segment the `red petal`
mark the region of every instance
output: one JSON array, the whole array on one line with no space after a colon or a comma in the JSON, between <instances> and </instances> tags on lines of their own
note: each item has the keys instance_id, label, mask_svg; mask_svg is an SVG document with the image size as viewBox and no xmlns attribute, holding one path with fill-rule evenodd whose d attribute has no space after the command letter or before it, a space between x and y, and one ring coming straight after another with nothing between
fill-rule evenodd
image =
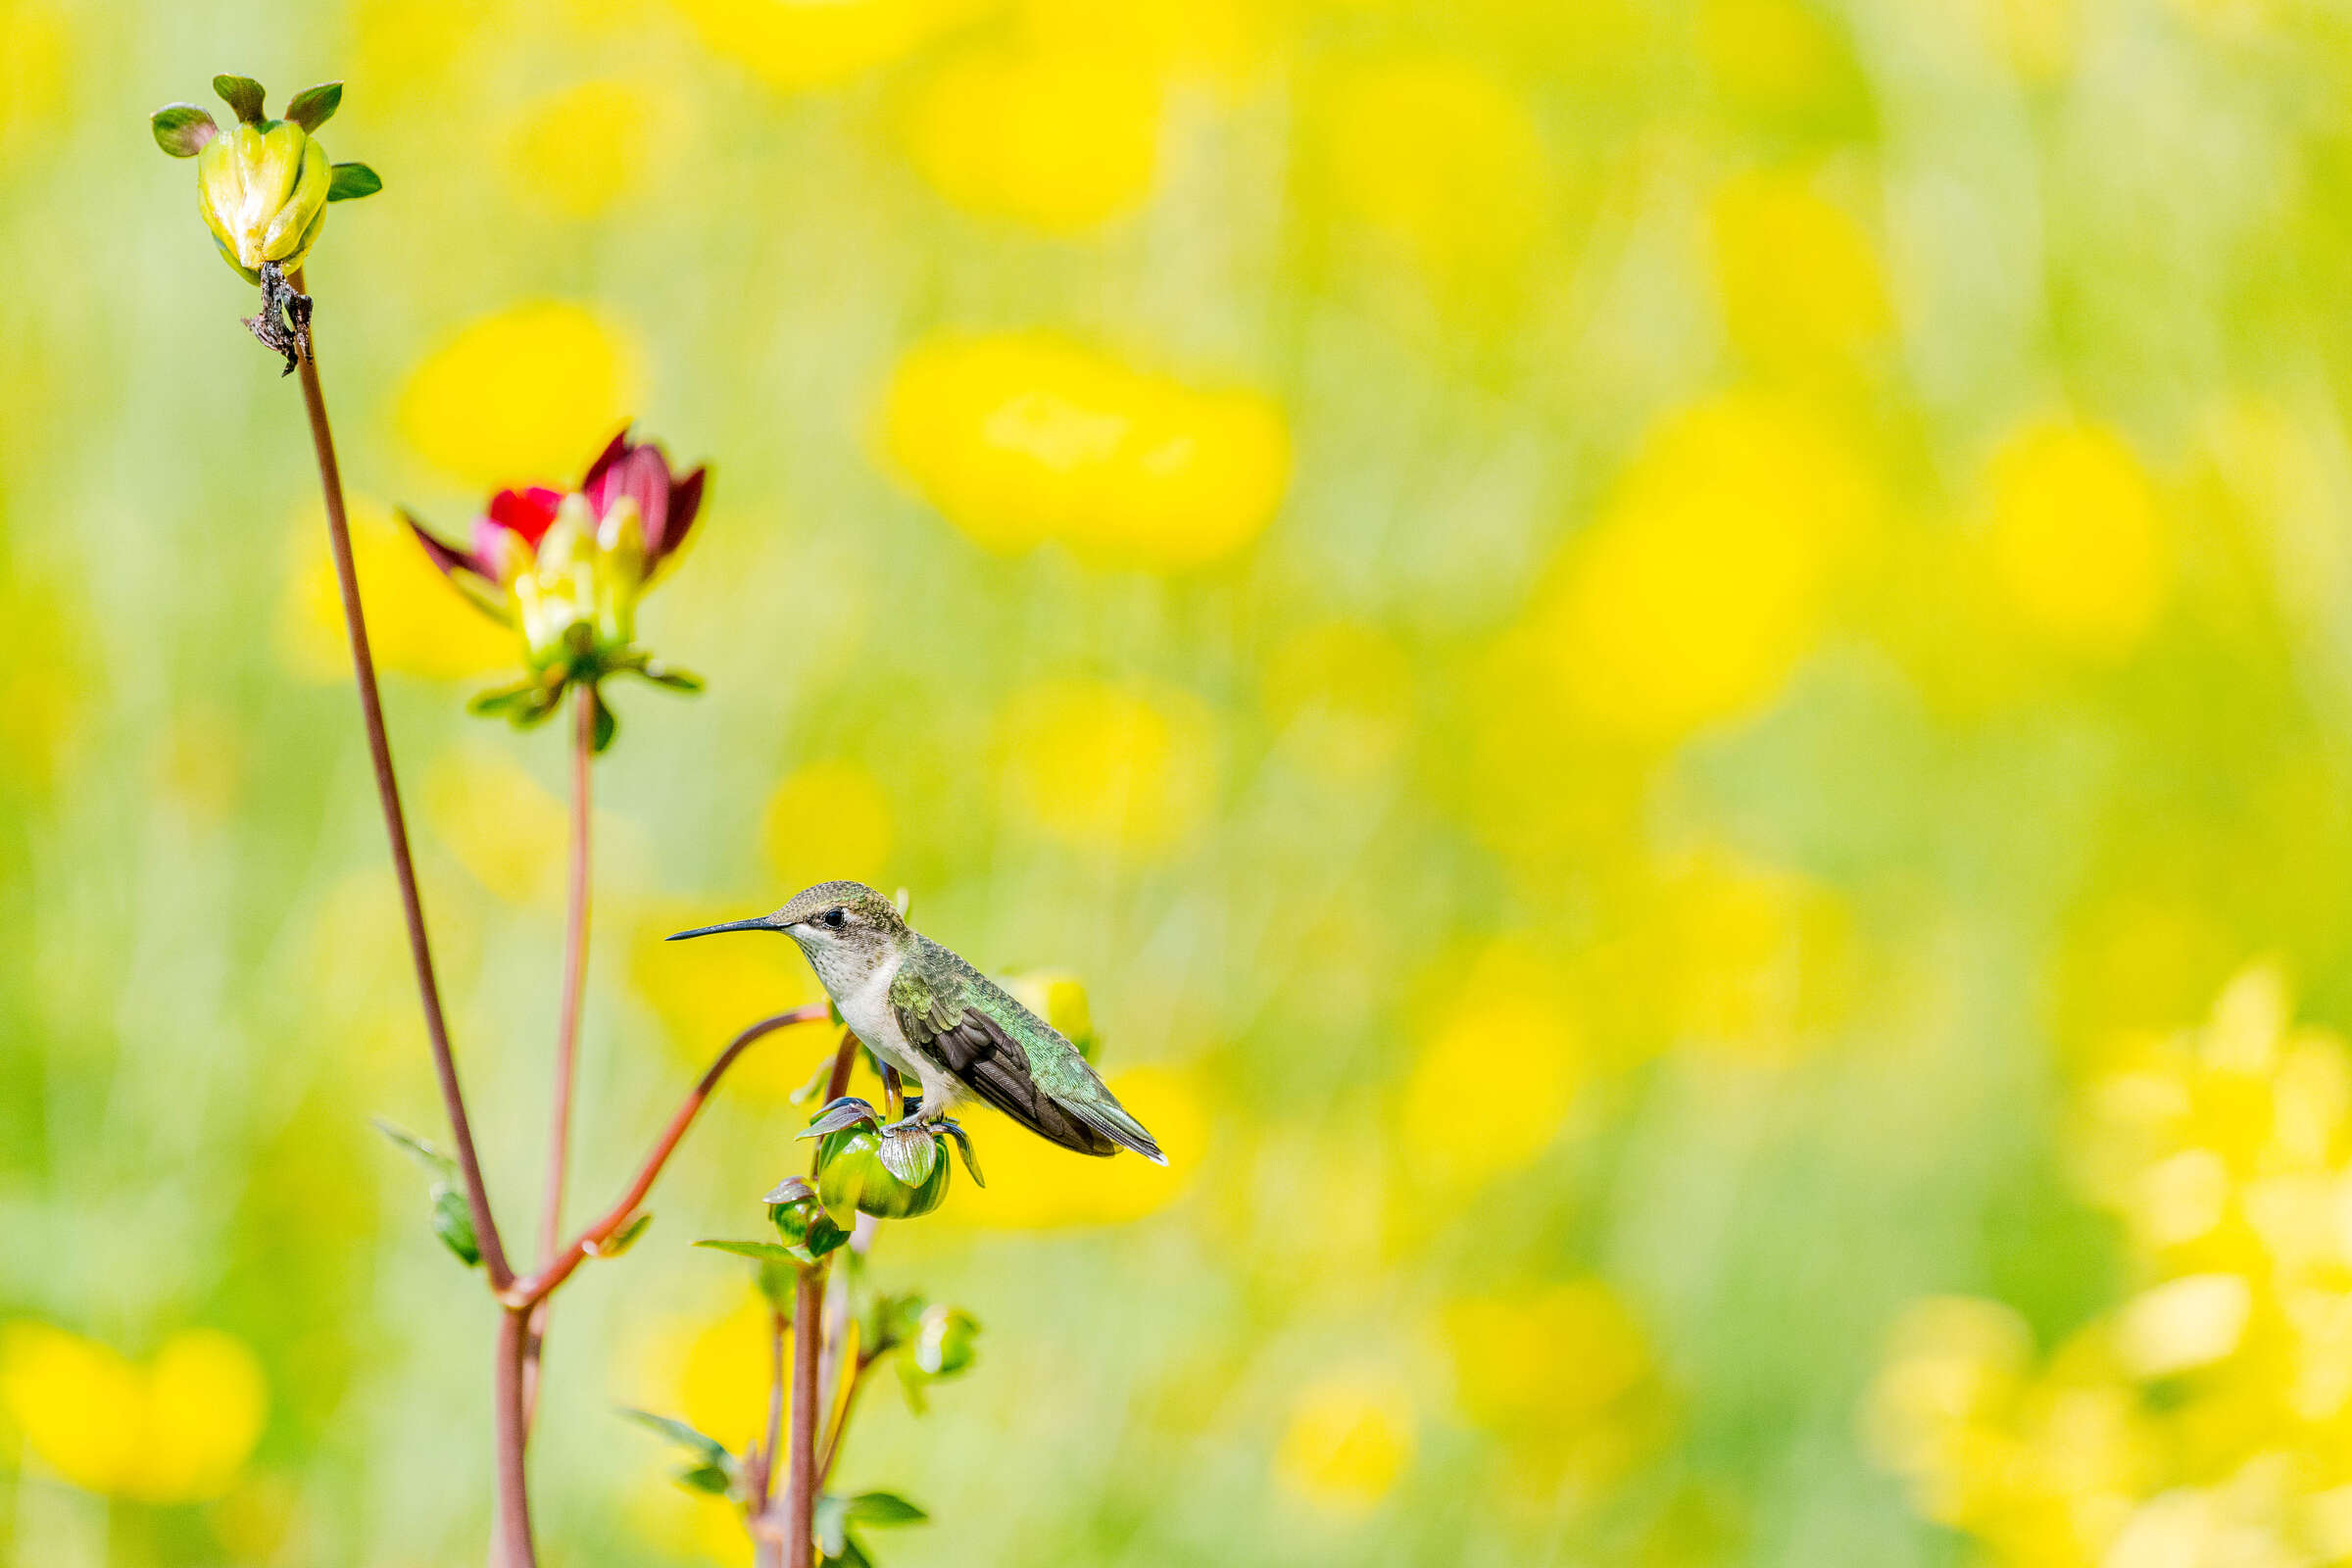
<instances>
[{"instance_id":1,"label":"red petal","mask_svg":"<svg viewBox=\"0 0 2352 1568\"><path fill-rule=\"evenodd\" d=\"M603 509L599 497L599 481L610 467L631 450L628 440L631 426L625 423L589 466L580 486L582 492L590 495L592 502L598 502L596 509L600 516Z\"/></svg>"},{"instance_id":2,"label":"red petal","mask_svg":"<svg viewBox=\"0 0 2352 1568\"><path fill-rule=\"evenodd\" d=\"M676 552L683 544L699 514L705 492L708 468L701 466L669 488L666 526L660 541L648 538L648 570Z\"/></svg>"},{"instance_id":3,"label":"red petal","mask_svg":"<svg viewBox=\"0 0 2352 1568\"><path fill-rule=\"evenodd\" d=\"M485 520L517 534L534 550L554 522L563 498L561 492L541 486L503 490L490 501Z\"/></svg>"}]
</instances>

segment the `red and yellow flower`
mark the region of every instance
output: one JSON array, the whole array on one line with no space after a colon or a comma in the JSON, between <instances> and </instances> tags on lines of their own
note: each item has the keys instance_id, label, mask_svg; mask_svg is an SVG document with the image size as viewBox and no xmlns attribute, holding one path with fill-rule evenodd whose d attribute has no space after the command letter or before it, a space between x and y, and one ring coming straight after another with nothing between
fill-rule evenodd
<instances>
[{"instance_id":1,"label":"red and yellow flower","mask_svg":"<svg viewBox=\"0 0 2352 1568\"><path fill-rule=\"evenodd\" d=\"M471 709L527 726L550 716L570 685L581 682L591 694L608 674L630 673L682 691L700 690L700 679L662 663L634 642L636 601L688 537L701 509L708 469L677 473L659 444L632 442L624 428L593 463L575 490L534 485L500 491L474 521L467 550L448 544L405 512L402 515L435 565L478 608L519 632L528 673L523 682L476 697ZM610 740L612 719L599 702L599 747Z\"/></svg>"}]
</instances>

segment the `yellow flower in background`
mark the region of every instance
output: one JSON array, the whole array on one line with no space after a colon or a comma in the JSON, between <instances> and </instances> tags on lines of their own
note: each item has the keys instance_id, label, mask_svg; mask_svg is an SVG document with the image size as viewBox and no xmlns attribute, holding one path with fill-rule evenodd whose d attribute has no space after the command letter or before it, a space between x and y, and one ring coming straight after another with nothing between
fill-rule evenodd
<instances>
[{"instance_id":1,"label":"yellow flower in background","mask_svg":"<svg viewBox=\"0 0 2352 1568\"><path fill-rule=\"evenodd\" d=\"M422 792L423 814L436 838L479 883L510 905L531 905L555 902L565 886L569 808L503 751L482 745L461 745L435 755L426 767Z\"/></svg>"},{"instance_id":2,"label":"yellow flower in background","mask_svg":"<svg viewBox=\"0 0 2352 1568\"><path fill-rule=\"evenodd\" d=\"M1270 522L1288 487L1291 458L1284 417L1269 398L1245 390L1205 390L1136 370L1074 343L1038 333L939 338L908 353L892 379L883 416L888 453L917 489L957 527L985 549L1010 554L1055 538L1098 564L1173 571L1205 564L1241 549Z\"/></svg>"},{"instance_id":3,"label":"yellow flower in background","mask_svg":"<svg viewBox=\"0 0 2352 1568\"><path fill-rule=\"evenodd\" d=\"M1678 1034L1713 1049L1760 1062L1785 1062L1821 1038L1853 1001L1855 934L1849 909L1834 892L1796 873L1719 852L1696 855L1672 870L1661 893L1667 989Z\"/></svg>"},{"instance_id":4,"label":"yellow flower in background","mask_svg":"<svg viewBox=\"0 0 2352 1568\"><path fill-rule=\"evenodd\" d=\"M1471 964L1456 992L1461 1000L1437 1021L1403 1088L1396 1109L1399 1142L1413 1151L1417 1170L1440 1193L1463 1191L1532 1162L1549 1147L1564 1125L1584 1076L1582 1053L1566 993L1555 970L1519 941L1494 945ZM1483 1086L1465 1106L1463 1097L1469 1086Z\"/></svg>"},{"instance_id":5,"label":"yellow flower in background","mask_svg":"<svg viewBox=\"0 0 2352 1568\"><path fill-rule=\"evenodd\" d=\"M1774 698L1826 626L1838 577L1874 525L1881 504L1869 466L1839 429L1802 405L1740 393L1669 416L1649 436L1599 519L1572 541L1526 627L1572 714L1626 739L1662 743L1755 710Z\"/></svg>"},{"instance_id":6,"label":"yellow flower in background","mask_svg":"<svg viewBox=\"0 0 2352 1568\"><path fill-rule=\"evenodd\" d=\"M1088 52L1037 53L989 50L949 62L918 91L906 120L906 138L913 164L950 202L979 215L1013 220L1055 233L1077 233L1133 211L1149 199L1155 172L1161 117L1161 83L1154 74L1118 56Z\"/></svg>"},{"instance_id":7,"label":"yellow flower in background","mask_svg":"<svg viewBox=\"0 0 2352 1568\"><path fill-rule=\"evenodd\" d=\"M1340 72L1313 109L1322 162L1339 207L1393 239L1440 285L1462 291L1459 303L1481 304L1480 288L1499 270L1517 267L1528 256L1544 223L1553 181L1549 157L1532 117L1514 90L1482 67L1465 60L1429 56L1361 65Z\"/></svg>"},{"instance_id":8,"label":"yellow flower in background","mask_svg":"<svg viewBox=\"0 0 2352 1568\"><path fill-rule=\"evenodd\" d=\"M1192 1076L1165 1068L1140 1067L1103 1074L1108 1088L1152 1132L1169 1158L1165 1168L1124 1153L1103 1160L1071 1152L1029 1134L983 1105L971 1104L956 1113L974 1139L986 1188L958 1180L952 1184L942 1214L975 1227L1019 1230L1119 1225L1146 1217L1171 1204L1191 1187L1208 1148L1208 1110Z\"/></svg>"},{"instance_id":9,"label":"yellow flower in background","mask_svg":"<svg viewBox=\"0 0 2352 1568\"><path fill-rule=\"evenodd\" d=\"M666 901L638 906L624 914L625 929L631 930L629 975L632 988L654 1010L678 1059L697 1068L707 1064L742 1028L760 1018L823 999L804 958L790 941L760 941L666 943L669 933L710 922L709 902ZM728 1074L730 1090L776 1103L804 1086L839 1043L833 1031L810 1026L775 1034L754 1046Z\"/></svg>"},{"instance_id":10,"label":"yellow flower in background","mask_svg":"<svg viewBox=\"0 0 2352 1568\"><path fill-rule=\"evenodd\" d=\"M398 422L402 436L425 460L458 480L486 489L545 475L578 472L627 420L638 399L640 379L635 349L619 332L580 305L536 301L480 318L443 341L409 374L398 400Z\"/></svg>"},{"instance_id":11,"label":"yellow flower in background","mask_svg":"<svg viewBox=\"0 0 2352 1568\"><path fill-rule=\"evenodd\" d=\"M1274 1458L1274 1474L1285 1490L1323 1510L1347 1516L1365 1514L1378 1506L1410 1466L1415 1448L1415 1418L1409 1391L1385 1368L1369 1367L1322 1376L1297 1394Z\"/></svg>"},{"instance_id":12,"label":"yellow flower in background","mask_svg":"<svg viewBox=\"0 0 2352 1568\"><path fill-rule=\"evenodd\" d=\"M347 499L353 553L367 613L372 655L379 668L439 679L465 679L507 668L513 662L512 636L450 594L440 575L407 538L389 509L373 499L355 495ZM299 514L289 540L293 561L278 621L278 645L288 665L300 676L318 683L350 679L350 657L337 581L322 514L314 505Z\"/></svg>"},{"instance_id":13,"label":"yellow flower in background","mask_svg":"<svg viewBox=\"0 0 2352 1568\"><path fill-rule=\"evenodd\" d=\"M1414 670L1409 656L1385 632L1361 622L1334 621L1300 627L1286 637L1263 665L1262 696L1269 717L1283 729L1283 750L1333 780L1359 780L1378 775L1396 760L1409 740L1413 707Z\"/></svg>"},{"instance_id":14,"label":"yellow flower in background","mask_svg":"<svg viewBox=\"0 0 2352 1568\"><path fill-rule=\"evenodd\" d=\"M2112 428L2089 422L2054 420L2029 424L2013 434L1994 455L1986 472L1992 515L1986 543L1994 571L2018 615L2056 647L2086 659L2112 662L2128 658L2142 641L2170 599L2173 575L2172 549L2152 483L2135 454Z\"/></svg>"},{"instance_id":15,"label":"yellow flower in background","mask_svg":"<svg viewBox=\"0 0 2352 1568\"><path fill-rule=\"evenodd\" d=\"M761 818L761 845L776 887L786 893L826 880L846 877L881 886L893 839L893 816L876 778L863 765L848 760L824 760L806 764L789 775L770 796Z\"/></svg>"},{"instance_id":16,"label":"yellow flower in background","mask_svg":"<svg viewBox=\"0 0 2352 1568\"><path fill-rule=\"evenodd\" d=\"M1093 679L1054 679L1016 692L999 721L1005 782L1013 809L1034 831L1076 848L1149 856L1170 850L1199 826L1212 806L1217 782L1216 735L1212 713L1198 698L1174 689L1130 687Z\"/></svg>"},{"instance_id":17,"label":"yellow flower in background","mask_svg":"<svg viewBox=\"0 0 2352 1568\"><path fill-rule=\"evenodd\" d=\"M1602 1279L1583 1278L1508 1295L1460 1298L1445 1306L1438 1326L1452 1366L1456 1400L1464 1416L1506 1440L1521 1477L1544 1479L1552 1494L1589 1498L1610 1487L1662 1438L1669 1424L1668 1404L1648 1334L1633 1310Z\"/></svg>"},{"instance_id":18,"label":"yellow flower in background","mask_svg":"<svg viewBox=\"0 0 2352 1568\"><path fill-rule=\"evenodd\" d=\"M262 1434L268 1411L267 1378L250 1350L238 1340L213 1330L184 1330L166 1340L146 1366L135 1364L111 1348L39 1322L21 1320L0 1328L0 1401L31 1452L68 1482L86 1491L166 1504L211 1499L228 1490Z\"/></svg>"},{"instance_id":19,"label":"yellow flower in background","mask_svg":"<svg viewBox=\"0 0 2352 1568\"><path fill-rule=\"evenodd\" d=\"M992 9L995 0L672 0L710 51L743 65L778 90L795 91L834 86L906 56L951 29Z\"/></svg>"},{"instance_id":20,"label":"yellow flower in background","mask_svg":"<svg viewBox=\"0 0 2352 1568\"><path fill-rule=\"evenodd\" d=\"M507 158L513 183L525 202L564 218L596 219L630 194L642 176L654 109L645 92L624 81L588 81L536 97L524 105L508 137ZM530 476L518 467L506 477Z\"/></svg>"},{"instance_id":21,"label":"yellow flower in background","mask_svg":"<svg viewBox=\"0 0 2352 1568\"><path fill-rule=\"evenodd\" d=\"M1777 172L1743 174L1720 187L1711 203L1714 261L1730 337L1743 352L1768 365L1797 370L1825 368L1882 341L1894 325L1886 280L1872 240L1855 217L1818 193L1812 181L1800 173Z\"/></svg>"},{"instance_id":22,"label":"yellow flower in background","mask_svg":"<svg viewBox=\"0 0 2352 1568\"><path fill-rule=\"evenodd\" d=\"M2082 18L2080 0L1975 0L1967 8L1986 40L2020 76L2036 84L2054 80L2072 69L2079 51Z\"/></svg>"},{"instance_id":23,"label":"yellow flower in background","mask_svg":"<svg viewBox=\"0 0 2352 1568\"><path fill-rule=\"evenodd\" d=\"M1798 0L1705 0L1699 11L1699 53L1726 103L1778 119L1811 118L1834 112L1860 87L1851 49L1821 11Z\"/></svg>"},{"instance_id":24,"label":"yellow flower in background","mask_svg":"<svg viewBox=\"0 0 2352 1568\"><path fill-rule=\"evenodd\" d=\"M1227 93L1248 84L1251 77L1279 58L1275 52L1292 20L1283 10L1247 0L1124 0L1118 5L1103 5L1095 0L1015 0L1021 34L1043 52L1084 53L1120 60L1183 85L1203 83Z\"/></svg>"},{"instance_id":25,"label":"yellow flower in background","mask_svg":"<svg viewBox=\"0 0 2352 1568\"><path fill-rule=\"evenodd\" d=\"M764 1436L771 1373L772 1338L771 1311L762 1298L749 1294L732 1311L698 1330L685 1347L672 1398L662 1408L674 1409L689 1424L739 1451L751 1441ZM790 1365L790 1334L785 1354Z\"/></svg>"}]
</instances>

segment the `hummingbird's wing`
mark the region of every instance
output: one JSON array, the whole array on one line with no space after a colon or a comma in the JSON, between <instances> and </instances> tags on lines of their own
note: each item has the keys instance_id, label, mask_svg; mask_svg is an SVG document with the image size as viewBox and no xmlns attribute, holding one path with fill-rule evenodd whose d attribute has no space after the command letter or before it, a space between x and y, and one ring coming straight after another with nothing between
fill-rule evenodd
<instances>
[{"instance_id":1,"label":"hummingbird's wing","mask_svg":"<svg viewBox=\"0 0 2352 1568\"><path fill-rule=\"evenodd\" d=\"M940 1064L976 1096L1049 1141L1084 1153L1108 1156L1122 1146L1164 1165L1166 1159L1147 1130L1124 1109L1069 1042L957 956L918 935L914 948L894 978L889 999L908 1045Z\"/></svg>"}]
</instances>

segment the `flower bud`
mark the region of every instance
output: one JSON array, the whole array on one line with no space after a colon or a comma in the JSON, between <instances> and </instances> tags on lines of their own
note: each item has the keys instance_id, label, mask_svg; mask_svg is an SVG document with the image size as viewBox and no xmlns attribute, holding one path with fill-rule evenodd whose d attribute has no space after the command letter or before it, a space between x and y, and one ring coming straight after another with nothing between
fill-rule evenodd
<instances>
[{"instance_id":1,"label":"flower bud","mask_svg":"<svg viewBox=\"0 0 2352 1568\"><path fill-rule=\"evenodd\" d=\"M827 1135L819 1145L818 1191L827 1211L843 1216L853 1209L880 1218L899 1219L920 1216L936 1209L948 1195L950 1163L930 1129L908 1123L884 1130L862 1124Z\"/></svg>"},{"instance_id":2,"label":"flower bud","mask_svg":"<svg viewBox=\"0 0 2352 1568\"><path fill-rule=\"evenodd\" d=\"M323 149L297 123L282 121L267 126L246 122L209 140L197 155L200 210L224 256L243 272L255 277L264 262L275 262L288 272L300 267L322 220L331 174Z\"/></svg>"}]
</instances>

